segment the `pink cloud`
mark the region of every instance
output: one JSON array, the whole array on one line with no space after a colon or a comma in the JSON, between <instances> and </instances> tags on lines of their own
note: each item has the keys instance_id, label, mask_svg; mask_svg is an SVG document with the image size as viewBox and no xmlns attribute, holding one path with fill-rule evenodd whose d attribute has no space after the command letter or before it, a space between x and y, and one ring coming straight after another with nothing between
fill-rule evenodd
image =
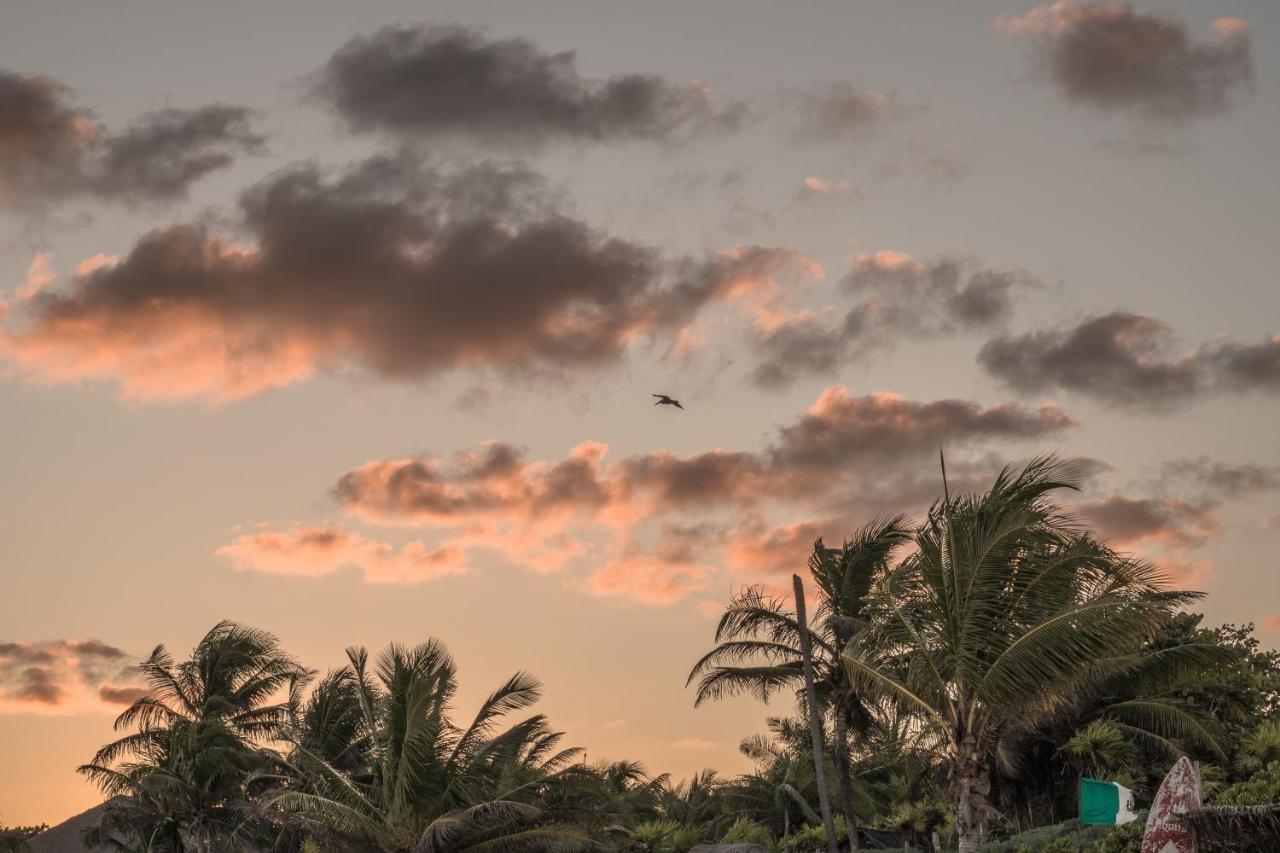
<instances>
[{"instance_id":1,"label":"pink cloud","mask_svg":"<svg viewBox=\"0 0 1280 853\"><path fill-rule=\"evenodd\" d=\"M1206 560L1188 560L1175 557L1167 557L1155 561L1161 570L1175 587L1186 589L1202 589L1214 579L1215 573L1213 563Z\"/></svg>"},{"instance_id":2,"label":"pink cloud","mask_svg":"<svg viewBox=\"0 0 1280 853\"><path fill-rule=\"evenodd\" d=\"M50 267L52 256L46 253L42 253L34 256L28 268L23 285L16 291L15 296L19 301L28 301L35 297L42 289L56 279L56 275L52 271Z\"/></svg>"},{"instance_id":3,"label":"pink cloud","mask_svg":"<svg viewBox=\"0 0 1280 853\"><path fill-rule=\"evenodd\" d=\"M1223 526L1217 515L1217 505L1213 503L1196 504L1176 499L1139 498L1122 495L1114 495L1102 499L1078 504L1077 509L1090 523L1097 534L1119 546L1128 546L1136 543L1165 544L1181 548L1199 547L1222 533Z\"/></svg>"},{"instance_id":4,"label":"pink cloud","mask_svg":"<svg viewBox=\"0 0 1280 853\"><path fill-rule=\"evenodd\" d=\"M417 543L397 553L392 546L331 525L266 528L239 537L218 552L244 568L311 576L329 574L345 563L362 567L370 580L413 580L461 564L472 551L495 550L510 563L540 572L589 567L588 591L654 603L673 603L707 586L718 565L751 580L801 567L819 531L838 539L856 507L920 509L936 495L935 453L943 440L951 450L957 487L1000 467L986 457L973 461L963 451L986 443L1041 439L1075 425L1057 407L984 406L956 399L919 403L889 393L855 397L841 386L827 389L805 413L757 451L716 449L686 455L663 450L611 458L606 444L582 441L561 459L533 460L526 449L496 441L446 457L406 457L370 461L341 475L332 493L345 512L365 524L419 529L440 546L434 552ZM801 521L773 529L764 519L778 511ZM727 520L745 511L749 522Z\"/></svg>"},{"instance_id":5,"label":"pink cloud","mask_svg":"<svg viewBox=\"0 0 1280 853\"><path fill-rule=\"evenodd\" d=\"M589 591L599 596L618 596L651 605L667 605L682 600L692 593L706 588L717 571L714 566L684 562L673 562L659 554L635 553L620 557L589 577L586 586Z\"/></svg>"},{"instance_id":6,"label":"pink cloud","mask_svg":"<svg viewBox=\"0 0 1280 853\"><path fill-rule=\"evenodd\" d=\"M96 640L54 640L34 642L0 642L0 714L27 713L46 715L62 715L116 711L126 695L136 696L143 688L119 685L138 677L133 659L122 650Z\"/></svg>"},{"instance_id":7,"label":"pink cloud","mask_svg":"<svg viewBox=\"0 0 1280 853\"><path fill-rule=\"evenodd\" d=\"M455 547L430 548L421 541L412 541L399 548L387 542L369 539L358 533L331 526L298 526L283 530L269 528L236 537L232 542L218 549L217 553L241 570L308 577L317 577L331 574L346 566L354 566L361 571L365 580L374 583L423 582L466 572L462 551Z\"/></svg>"}]
</instances>

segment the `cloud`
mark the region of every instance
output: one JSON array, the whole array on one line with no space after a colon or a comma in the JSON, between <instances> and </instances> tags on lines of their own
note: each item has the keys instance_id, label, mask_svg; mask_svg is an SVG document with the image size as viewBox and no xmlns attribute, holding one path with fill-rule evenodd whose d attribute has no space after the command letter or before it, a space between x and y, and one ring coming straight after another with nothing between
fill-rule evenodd
<instances>
[{"instance_id":1,"label":"cloud","mask_svg":"<svg viewBox=\"0 0 1280 853\"><path fill-rule=\"evenodd\" d=\"M1035 283L1024 273L978 267L966 261L944 258L925 263L892 249L855 255L840 288L842 295L857 300L838 323L825 322L812 314L797 314L767 329L757 329L752 341L759 360L751 375L755 384L768 388L784 387L805 376L829 374L843 364L886 351L900 341L929 338L999 328L1012 313L1015 293Z\"/></svg>"},{"instance_id":2,"label":"cloud","mask_svg":"<svg viewBox=\"0 0 1280 853\"><path fill-rule=\"evenodd\" d=\"M1242 498L1280 489L1280 466L1269 466L1254 464L1233 464L1202 457L1168 462L1162 467L1161 478L1165 484L1191 485L1200 494L1210 494L1226 499Z\"/></svg>"},{"instance_id":3,"label":"cloud","mask_svg":"<svg viewBox=\"0 0 1280 853\"><path fill-rule=\"evenodd\" d=\"M1041 393L1062 390L1081 394L1109 404L1166 411L1209 393L1280 390L1280 335L1256 344L1242 344L1225 338L1191 351L1179 349L1171 329L1154 318L1122 311L1085 318L1078 325L990 339L980 351L978 361L990 374L1021 393Z\"/></svg>"},{"instance_id":4,"label":"cloud","mask_svg":"<svg viewBox=\"0 0 1280 853\"><path fill-rule=\"evenodd\" d=\"M46 253L41 253L34 256L28 268L23 285L16 291L15 295L18 300L24 302L29 301L33 298L50 283L56 280L56 275L51 271L50 264L52 256Z\"/></svg>"},{"instance_id":5,"label":"cloud","mask_svg":"<svg viewBox=\"0 0 1280 853\"><path fill-rule=\"evenodd\" d=\"M742 574L767 576L774 575L784 576L800 571L804 566L813 543L820 538L836 541L850 526L834 519L809 520L796 523L772 526L759 516L749 519L725 536L724 558L727 564Z\"/></svg>"},{"instance_id":6,"label":"cloud","mask_svg":"<svg viewBox=\"0 0 1280 853\"><path fill-rule=\"evenodd\" d=\"M590 576L585 585L591 593L601 596L621 596L644 604L667 605L680 601L692 593L706 588L716 571L714 566L675 561L658 555L635 553L621 556Z\"/></svg>"},{"instance_id":7,"label":"cloud","mask_svg":"<svg viewBox=\"0 0 1280 853\"><path fill-rule=\"evenodd\" d=\"M205 175L229 166L237 153L260 151L264 139L251 131L249 110L241 107L218 104L189 110L169 108L149 113L117 134L104 138L92 186L98 196L128 200L171 200L183 198L192 184Z\"/></svg>"},{"instance_id":8,"label":"cloud","mask_svg":"<svg viewBox=\"0 0 1280 853\"><path fill-rule=\"evenodd\" d=\"M1222 532L1223 526L1217 515L1218 504L1213 502L1196 503L1175 499L1141 498L1119 495L1114 495L1103 499L1079 503L1075 509L1084 517L1099 536L1125 548L1136 543L1166 544L1182 548L1199 547Z\"/></svg>"},{"instance_id":9,"label":"cloud","mask_svg":"<svg viewBox=\"0 0 1280 853\"><path fill-rule=\"evenodd\" d=\"M1253 76L1252 46L1247 23L1226 17L1215 22L1213 39L1195 42L1183 22L1169 15L1137 12L1128 2L1082 3L1060 0L1049 5L1038 7L1017 18L997 20L997 29L1009 35L1034 38L1037 60L1059 91L1071 100L1102 110L1130 111L1143 116L1175 121L1222 112L1229 108L1238 92L1251 84Z\"/></svg>"},{"instance_id":10,"label":"cloud","mask_svg":"<svg viewBox=\"0 0 1280 853\"><path fill-rule=\"evenodd\" d=\"M892 95L870 90L859 89L846 81L839 81L824 87L796 94L797 118L794 134L797 138L825 141L840 141L859 135L876 126L903 115L905 111Z\"/></svg>"},{"instance_id":11,"label":"cloud","mask_svg":"<svg viewBox=\"0 0 1280 853\"><path fill-rule=\"evenodd\" d=\"M843 385L826 389L803 417L792 425L781 428L771 454L774 466L785 471L823 471L827 466L857 464L884 467L892 460L932 452L941 446L969 444L986 440L1042 439L1074 427L1076 423L1058 407L1049 403L1033 410L1014 405L985 406L962 400L940 400L924 403L908 400L891 392L853 397Z\"/></svg>"},{"instance_id":12,"label":"cloud","mask_svg":"<svg viewBox=\"0 0 1280 853\"><path fill-rule=\"evenodd\" d=\"M120 260L81 271L65 288L39 293L0 333L0 348L25 375L41 381L114 380L127 398L235 400L308 379L319 372L362 371L388 380L418 380L461 367L519 373L592 368L614 363L637 338L670 339L713 303L728 304L763 323L778 309L786 289L821 269L790 250L744 247L702 259L667 259L651 248L605 235L558 212L539 177L523 167L484 163L455 169L435 168L407 154L372 158L334 176L309 163L278 172L242 194L240 212L247 243L213 233L204 225L179 225L148 233Z\"/></svg>"},{"instance_id":13,"label":"cloud","mask_svg":"<svg viewBox=\"0 0 1280 853\"><path fill-rule=\"evenodd\" d=\"M149 691L146 687L117 686L109 684L102 684L98 690L98 698L108 704L124 706L132 705L136 700L148 695Z\"/></svg>"},{"instance_id":14,"label":"cloud","mask_svg":"<svg viewBox=\"0 0 1280 853\"><path fill-rule=\"evenodd\" d=\"M348 566L358 567L367 582L377 583L422 582L467 572L462 550L454 547L428 548L423 542L413 541L398 549L392 543L369 539L360 534L334 526L297 526L283 530L267 527L256 532L242 535L217 550L217 554L229 560L240 570L308 577L326 576Z\"/></svg>"},{"instance_id":15,"label":"cloud","mask_svg":"<svg viewBox=\"0 0 1280 853\"><path fill-rule=\"evenodd\" d=\"M87 197L130 204L173 201L184 198L195 181L230 164L237 154L259 151L263 141L250 127L251 112L242 107L218 104L192 109L169 108L146 114L116 134L96 121L88 110L72 103L70 90L52 78L0 71L0 204L33 207L69 198Z\"/></svg>"},{"instance_id":16,"label":"cloud","mask_svg":"<svg viewBox=\"0 0 1280 853\"><path fill-rule=\"evenodd\" d=\"M704 750L720 746L719 742L696 736L692 736L677 740L672 743L672 748L683 750Z\"/></svg>"},{"instance_id":17,"label":"cloud","mask_svg":"<svg viewBox=\"0 0 1280 853\"><path fill-rule=\"evenodd\" d=\"M802 559L819 531L838 539L865 513L925 507L937 493L936 450L946 445L955 488L977 487L1001 465L995 458L968 455L976 447L1054 438L1075 425L1058 407L984 406L963 400L911 401L890 393L854 397L844 387L833 387L758 450L713 449L685 455L663 450L610 458L606 444L584 441L557 460L534 460L524 448L497 441L443 458L423 456L373 460L340 476L332 493L346 515L365 524L414 529L441 551L459 550L463 557L480 548L499 552L509 563L545 573L588 563L600 567L585 580L584 589L598 595L623 596L649 604L671 604L708 587L725 566L734 575L756 579ZM344 563L366 565L386 547L328 526L302 526L287 531L268 527L239 538L219 552L246 568L304 575L328 574ZM802 519L780 530L769 527L774 514ZM406 571L369 579L407 580L413 573ZM725 520L744 513L748 521L735 524Z\"/></svg>"},{"instance_id":18,"label":"cloud","mask_svg":"<svg viewBox=\"0 0 1280 853\"><path fill-rule=\"evenodd\" d=\"M796 196L800 201L817 198L840 199L859 196L860 192L846 181L828 181L816 176L806 176Z\"/></svg>"},{"instance_id":19,"label":"cloud","mask_svg":"<svg viewBox=\"0 0 1280 853\"><path fill-rule=\"evenodd\" d=\"M87 711L108 711L124 702L126 696L136 696L145 693L144 687L118 686L121 680L137 677L134 662L126 652L97 640L54 640L38 642L0 642L0 713L66 714Z\"/></svg>"},{"instance_id":20,"label":"cloud","mask_svg":"<svg viewBox=\"0 0 1280 853\"><path fill-rule=\"evenodd\" d=\"M417 583L467 573L461 549L454 547L427 548L422 542L410 542L401 548L334 526L297 526L283 530L269 528L241 535L217 550L219 556L228 558L237 569L279 575L294 575L312 578L333 574L344 566L356 566L370 583Z\"/></svg>"},{"instance_id":21,"label":"cloud","mask_svg":"<svg viewBox=\"0 0 1280 853\"><path fill-rule=\"evenodd\" d=\"M596 81L579 75L574 52L548 53L524 38L496 39L480 30L455 26L386 27L370 35L353 38L338 50L319 73L314 91L355 131L386 131L406 137L460 136L502 146L519 146L559 138L606 142L632 139L661 140L692 132L736 128L744 111L739 104L717 105L706 87L677 85L656 74L623 74Z\"/></svg>"}]
</instances>

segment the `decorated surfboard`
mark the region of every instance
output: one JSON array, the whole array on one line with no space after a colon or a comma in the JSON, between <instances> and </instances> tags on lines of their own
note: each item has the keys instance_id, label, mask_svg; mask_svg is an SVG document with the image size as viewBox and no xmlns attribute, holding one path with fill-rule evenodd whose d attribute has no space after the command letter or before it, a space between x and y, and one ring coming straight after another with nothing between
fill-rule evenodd
<instances>
[{"instance_id":1,"label":"decorated surfboard","mask_svg":"<svg viewBox=\"0 0 1280 853\"><path fill-rule=\"evenodd\" d=\"M1193 763L1185 756L1177 761L1166 776L1156 794L1147 819L1141 853L1196 853L1196 844L1193 831L1179 818L1189 811L1201 808L1201 786L1198 773Z\"/></svg>"}]
</instances>

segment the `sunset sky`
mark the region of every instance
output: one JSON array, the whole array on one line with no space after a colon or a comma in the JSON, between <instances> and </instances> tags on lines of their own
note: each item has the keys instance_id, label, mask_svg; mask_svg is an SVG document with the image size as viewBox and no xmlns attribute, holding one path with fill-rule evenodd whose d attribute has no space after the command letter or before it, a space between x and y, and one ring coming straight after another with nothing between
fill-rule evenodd
<instances>
[{"instance_id":1,"label":"sunset sky","mask_svg":"<svg viewBox=\"0 0 1280 853\"><path fill-rule=\"evenodd\" d=\"M96 3L0 3L0 824L56 822L98 801L73 768L89 759L139 685L130 666L161 641L180 654L224 617L271 630L308 666L339 666L346 646L443 639L459 660L463 714L512 671L527 668L547 684L541 709L594 759L638 758L653 772L746 771L736 743L791 703L741 699L695 709L684 676L711 643L718 609L742 583L782 589L819 535L831 544L877 514L920 513L939 492L938 449L945 449L952 488L980 488L1002 465L1052 451L1077 460L1088 487L1070 499L1081 518L1118 547L1157 560L1177 584L1204 590L1210 621L1256 622L1264 642L1280 643L1280 281L1280 5L1272 1L1112 3L920 2ZM655 391L686 407L652 406Z\"/></svg>"}]
</instances>

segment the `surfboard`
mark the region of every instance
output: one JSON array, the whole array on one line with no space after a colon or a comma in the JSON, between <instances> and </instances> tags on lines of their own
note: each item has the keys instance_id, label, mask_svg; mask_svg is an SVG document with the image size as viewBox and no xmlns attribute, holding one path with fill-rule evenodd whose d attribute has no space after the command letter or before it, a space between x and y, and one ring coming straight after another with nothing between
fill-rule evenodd
<instances>
[{"instance_id":1,"label":"surfboard","mask_svg":"<svg viewBox=\"0 0 1280 853\"><path fill-rule=\"evenodd\" d=\"M1194 832L1179 819L1184 813L1201 808L1201 785L1197 770L1192 762L1185 756L1177 761L1165 777L1155 796L1146 824L1141 853L1197 853Z\"/></svg>"}]
</instances>

